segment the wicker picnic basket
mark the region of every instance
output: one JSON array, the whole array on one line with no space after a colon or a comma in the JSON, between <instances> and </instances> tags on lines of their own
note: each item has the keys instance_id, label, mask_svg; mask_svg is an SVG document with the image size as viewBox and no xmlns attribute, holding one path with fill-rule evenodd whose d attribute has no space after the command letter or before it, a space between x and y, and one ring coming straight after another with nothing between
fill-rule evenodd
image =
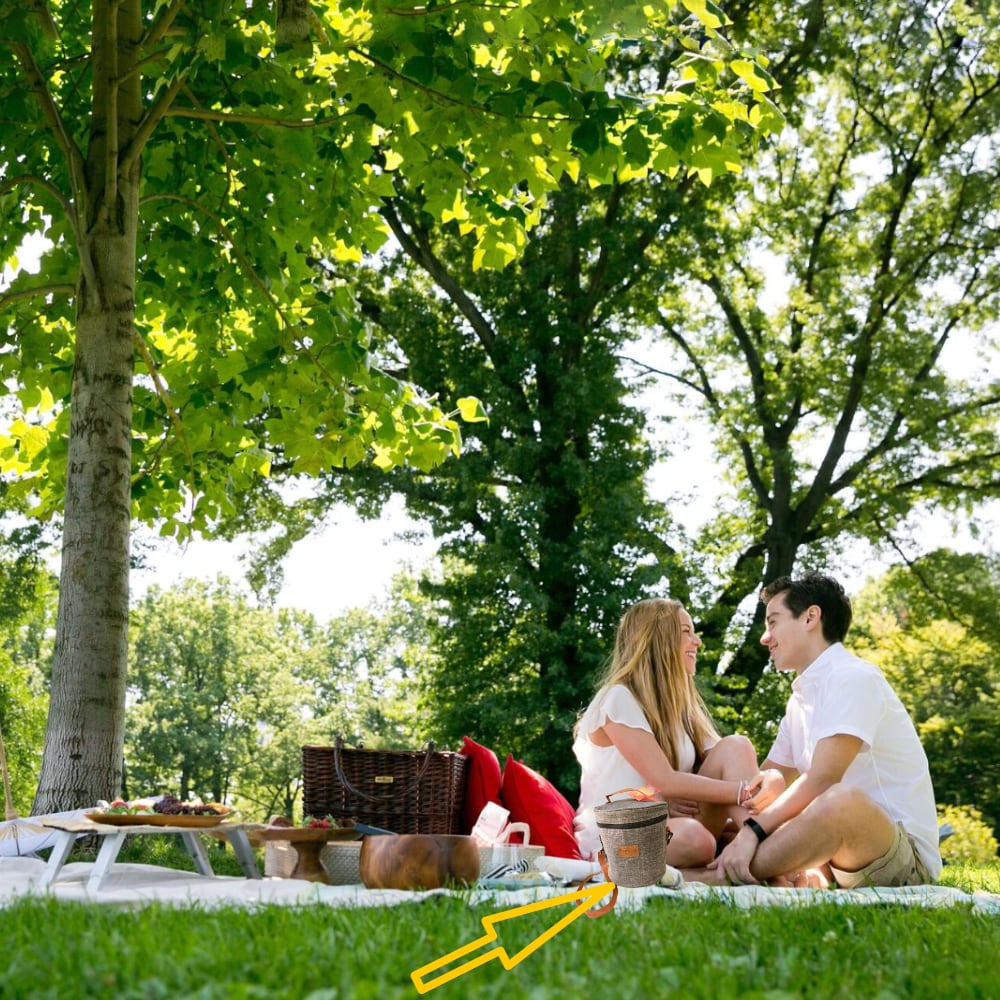
<instances>
[{"instance_id":1,"label":"wicker picnic basket","mask_svg":"<svg viewBox=\"0 0 1000 1000\"><path fill-rule=\"evenodd\" d=\"M469 757L456 752L436 750L432 741L421 751L370 750L363 747L346 748L339 734L334 746L303 746L303 809L306 816L332 816L339 820L350 819L396 833L462 834L463 810Z\"/></svg>"},{"instance_id":2,"label":"wicker picnic basket","mask_svg":"<svg viewBox=\"0 0 1000 1000\"><path fill-rule=\"evenodd\" d=\"M593 807L606 859L609 880L621 887L641 887L656 884L666 871L666 850L670 835L667 825L669 810L666 802L658 799L632 797L621 800L612 801L613 796L624 793L637 794L639 790L624 789L606 796L607 802Z\"/></svg>"}]
</instances>

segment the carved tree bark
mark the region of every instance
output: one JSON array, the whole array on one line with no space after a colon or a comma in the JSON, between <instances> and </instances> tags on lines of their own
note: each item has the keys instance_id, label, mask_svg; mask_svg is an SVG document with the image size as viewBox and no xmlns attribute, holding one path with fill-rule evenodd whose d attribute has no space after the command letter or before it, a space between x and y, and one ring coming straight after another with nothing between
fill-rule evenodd
<instances>
[{"instance_id":1,"label":"carved tree bark","mask_svg":"<svg viewBox=\"0 0 1000 1000\"><path fill-rule=\"evenodd\" d=\"M135 143L142 115L141 78L135 67L142 28L141 0L95 0L93 7L94 74L91 129L85 159L67 138L66 154L75 165L73 211L81 264L77 287L76 336L60 590L48 726L35 812L86 806L117 794L121 784L127 654L134 303L134 292L140 168Z\"/></svg>"}]
</instances>

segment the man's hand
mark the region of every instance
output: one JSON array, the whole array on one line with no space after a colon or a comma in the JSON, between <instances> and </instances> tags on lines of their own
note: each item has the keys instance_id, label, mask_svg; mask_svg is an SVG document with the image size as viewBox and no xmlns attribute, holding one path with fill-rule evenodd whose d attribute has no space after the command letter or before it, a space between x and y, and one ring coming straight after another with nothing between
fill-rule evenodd
<instances>
[{"instance_id":1,"label":"man's hand","mask_svg":"<svg viewBox=\"0 0 1000 1000\"><path fill-rule=\"evenodd\" d=\"M743 827L732 842L721 852L719 856L707 865L707 869L715 871L726 881L735 884L759 884L757 879L750 873L750 865L756 852L758 841L752 831Z\"/></svg>"}]
</instances>

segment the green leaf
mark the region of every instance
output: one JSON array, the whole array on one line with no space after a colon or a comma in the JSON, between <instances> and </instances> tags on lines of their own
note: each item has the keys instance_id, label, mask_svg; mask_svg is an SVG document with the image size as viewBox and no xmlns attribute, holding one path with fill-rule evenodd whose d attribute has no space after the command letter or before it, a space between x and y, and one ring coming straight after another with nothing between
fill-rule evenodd
<instances>
[{"instance_id":1,"label":"green leaf","mask_svg":"<svg viewBox=\"0 0 1000 1000\"><path fill-rule=\"evenodd\" d=\"M574 129L571 138L571 144L573 148L583 153L591 155L596 153L601 146L604 135L601 129L593 119L587 119Z\"/></svg>"},{"instance_id":2,"label":"green leaf","mask_svg":"<svg viewBox=\"0 0 1000 1000\"><path fill-rule=\"evenodd\" d=\"M764 93L774 88L773 78L759 65L748 60L738 59L730 62L730 68L756 93Z\"/></svg>"},{"instance_id":3,"label":"green leaf","mask_svg":"<svg viewBox=\"0 0 1000 1000\"><path fill-rule=\"evenodd\" d=\"M462 397L457 402L458 409L462 420L468 423L472 423L485 422L489 419L480 400L474 397Z\"/></svg>"},{"instance_id":4,"label":"green leaf","mask_svg":"<svg viewBox=\"0 0 1000 1000\"><path fill-rule=\"evenodd\" d=\"M421 55L413 57L405 63L402 69L402 75L424 85L429 85L434 79L436 75L435 61L432 56Z\"/></svg>"}]
</instances>

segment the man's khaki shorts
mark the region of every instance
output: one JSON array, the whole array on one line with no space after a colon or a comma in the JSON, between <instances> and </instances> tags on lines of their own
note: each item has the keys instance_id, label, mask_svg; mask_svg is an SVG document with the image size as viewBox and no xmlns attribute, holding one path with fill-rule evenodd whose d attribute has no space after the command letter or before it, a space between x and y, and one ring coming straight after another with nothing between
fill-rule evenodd
<instances>
[{"instance_id":1,"label":"man's khaki shorts","mask_svg":"<svg viewBox=\"0 0 1000 1000\"><path fill-rule=\"evenodd\" d=\"M840 870L830 865L836 882L840 888L850 889L868 886L888 887L927 884L931 882L926 868L916 851L913 839L906 834L902 824L898 822L893 844L885 854L862 869L854 872Z\"/></svg>"}]
</instances>

